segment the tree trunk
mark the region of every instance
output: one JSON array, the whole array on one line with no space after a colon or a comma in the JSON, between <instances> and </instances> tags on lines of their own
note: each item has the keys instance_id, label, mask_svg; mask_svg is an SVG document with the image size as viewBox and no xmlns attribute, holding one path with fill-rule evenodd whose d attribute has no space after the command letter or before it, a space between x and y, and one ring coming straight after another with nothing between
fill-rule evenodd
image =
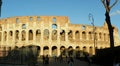
<instances>
[{"instance_id":1,"label":"tree trunk","mask_svg":"<svg viewBox=\"0 0 120 66\"><path fill-rule=\"evenodd\" d=\"M109 37L110 41L110 48L113 48L114 46L114 39L113 32L113 28L111 24L109 13L109 12L106 11L105 15L106 17L106 19L105 19L107 23L109 32L110 39Z\"/></svg>"}]
</instances>

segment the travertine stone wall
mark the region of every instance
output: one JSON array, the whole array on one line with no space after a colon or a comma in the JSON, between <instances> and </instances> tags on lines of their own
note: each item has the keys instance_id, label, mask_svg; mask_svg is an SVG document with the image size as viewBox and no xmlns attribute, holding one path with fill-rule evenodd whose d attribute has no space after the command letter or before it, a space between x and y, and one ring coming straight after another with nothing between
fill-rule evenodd
<instances>
[{"instance_id":1,"label":"travertine stone wall","mask_svg":"<svg viewBox=\"0 0 120 66\"><path fill-rule=\"evenodd\" d=\"M20 47L23 46L32 45L36 45L40 47L40 55L43 55L48 54L51 56L56 55L58 56L62 50L59 48L72 48L77 50L78 47L80 51L81 50L91 53L89 54L94 54L95 52L95 47L99 49L106 48L110 46L109 43L109 35L106 22L104 25L99 27L97 26L95 26L95 33L93 36L93 26L89 25L77 24L71 24L69 18L66 16L22 16L20 17L12 17L8 18L0 19L0 45L1 51L4 47L7 50L8 47L14 48L16 46ZM119 39L118 30L114 25L114 32L115 46L118 46L119 44ZM95 34L95 38L94 36ZM95 39L95 43L94 41Z\"/></svg>"}]
</instances>

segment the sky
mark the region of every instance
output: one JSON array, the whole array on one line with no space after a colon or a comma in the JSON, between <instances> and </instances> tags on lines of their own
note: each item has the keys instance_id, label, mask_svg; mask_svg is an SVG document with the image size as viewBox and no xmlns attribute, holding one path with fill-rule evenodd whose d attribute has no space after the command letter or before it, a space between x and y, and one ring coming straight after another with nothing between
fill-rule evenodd
<instances>
[{"instance_id":1,"label":"sky","mask_svg":"<svg viewBox=\"0 0 120 66\"><path fill-rule=\"evenodd\" d=\"M1 14L1 18L5 18L17 16L68 16L70 20L71 23L74 24L84 24L91 25L92 20L89 20L89 14L92 14L93 16L95 26L102 26L104 24L105 20L105 9L102 3L101 4L101 0L1 0L3 1ZM111 19L111 23L119 29L119 32L120 30L120 0L119 0L117 4L111 9L110 13ZM111 5L114 1L116 0L111 0ZM120 32L119 33L120 36Z\"/></svg>"}]
</instances>

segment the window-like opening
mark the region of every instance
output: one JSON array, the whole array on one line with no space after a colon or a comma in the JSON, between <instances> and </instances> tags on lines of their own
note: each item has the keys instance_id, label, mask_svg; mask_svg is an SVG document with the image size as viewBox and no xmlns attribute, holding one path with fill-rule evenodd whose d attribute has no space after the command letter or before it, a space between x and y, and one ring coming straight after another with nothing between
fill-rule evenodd
<instances>
[{"instance_id":1,"label":"window-like opening","mask_svg":"<svg viewBox=\"0 0 120 66\"><path fill-rule=\"evenodd\" d=\"M82 30L85 30L86 28L86 26L82 26Z\"/></svg>"},{"instance_id":2,"label":"window-like opening","mask_svg":"<svg viewBox=\"0 0 120 66\"><path fill-rule=\"evenodd\" d=\"M22 29L26 29L26 24L22 24Z\"/></svg>"},{"instance_id":3,"label":"window-like opening","mask_svg":"<svg viewBox=\"0 0 120 66\"><path fill-rule=\"evenodd\" d=\"M68 33L68 38L71 42L73 38L73 33L71 29Z\"/></svg>"},{"instance_id":4,"label":"window-like opening","mask_svg":"<svg viewBox=\"0 0 120 66\"><path fill-rule=\"evenodd\" d=\"M83 47L83 52L87 52L86 46Z\"/></svg>"},{"instance_id":5,"label":"window-like opening","mask_svg":"<svg viewBox=\"0 0 120 66\"><path fill-rule=\"evenodd\" d=\"M65 31L63 29L60 33L60 40L65 41Z\"/></svg>"},{"instance_id":6,"label":"window-like opening","mask_svg":"<svg viewBox=\"0 0 120 66\"><path fill-rule=\"evenodd\" d=\"M99 35L99 39L102 39L102 36L100 32Z\"/></svg>"},{"instance_id":7,"label":"window-like opening","mask_svg":"<svg viewBox=\"0 0 120 66\"><path fill-rule=\"evenodd\" d=\"M19 23L19 18L16 18L16 23Z\"/></svg>"},{"instance_id":8,"label":"window-like opening","mask_svg":"<svg viewBox=\"0 0 120 66\"><path fill-rule=\"evenodd\" d=\"M46 29L44 31L44 40L48 40L49 38L49 31L50 30Z\"/></svg>"},{"instance_id":9,"label":"window-like opening","mask_svg":"<svg viewBox=\"0 0 120 66\"><path fill-rule=\"evenodd\" d=\"M30 17L30 21L34 20L32 19L34 18Z\"/></svg>"},{"instance_id":10,"label":"window-like opening","mask_svg":"<svg viewBox=\"0 0 120 66\"><path fill-rule=\"evenodd\" d=\"M92 34L93 33L89 32L89 40L93 39L92 38Z\"/></svg>"},{"instance_id":11,"label":"window-like opening","mask_svg":"<svg viewBox=\"0 0 120 66\"><path fill-rule=\"evenodd\" d=\"M46 45L43 49L43 55L49 55L49 47L47 46Z\"/></svg>"},{"instance_id":12,"label":"window-like opening","mask_svg":"<svg viewBox=\"0 0 120 66\"><path fill-rule=\"evenodd\" d=\"M14 35L13 34L12 30L11 32L10 30L10 36Z\"/></svg>"},{"instance_id":13,"label":"window-like opening","mask_svg":"<svg viewBox=\"0 0 120 66\"><path fill-rule=\"evenodd\" d=\"M5 30L4 35L4 41L8 40L7 39L7 32Z\"/></svg>"},{"instance_id":14,"label":"window-like opening","mask_svg":"<svg viewBox=\"0 0 120 66\"><path fill-rule=\"evenodd\" d=\"M75 34L75 39L78 40L80 39L80 35L79 31L76 31Z\"/></svg>"},{"instance_id":15,"label":"window-like opening","mask_svg":"<svg viewBox=\"0 0 120 66\"><path fill-rule=\"evenodd\" d=\"M52 56L57 56L57 48L58 47L54 46L52 48Z\"/></svg>"},{"instance_id":16,"label":"window-like opening","mask_svg":"<svg viewBox=\"0 0 120 66\"><path fill-rule=\"evenodd\" d=\"M2 33L0 31L0 42L2 38Z\"/></svg>"},{"instance_id":17,"label":"window-like opening","mask_svg":"<svg viewBox=\"0 0 120 66\"><path fill-rule=\"evenodd\" d=\"M22 41L26 40L26 33L23 29L22 34Z\"/></svg>"},{"instance_id":18,"label":"window-like opening","mask_svg":"<svg viewBox=\"0 0 120 66\"><path fill-rule=\"evenodd\" d=\"M0 23L0 31L2 31L2 27Z\"/></svg>"},{"instance_id":19,"label":"window-like opening","mask_svg":"<svg viewBox=\"0 0 120 66\"><path fill-rule=\"evenodd\" d=\"M52 21L55 22L56 22L56 18L54 17Z\"/></svg>"},{"instance_id":20,"label":"window-like opening","mask_svg":"<svg viewBox=\"0 0 120 66\"><path fill-rule=\"evenodd\" d=\"M52 40L57 40L57 30L53 30L52 33Z\"/></svg>"},{"instance_id":21,"label":"window-like opening","mask_svg":"<svg viewBox=\"0 0 120 66\"><path fill-rule=\"evenodd\" d=\"M31 30L29 30L29 40L33 40L33 31Z\"/></svg>"},{"instance_id":22,"label":"window-like opening","mask_svg":"<svg viewBox=\"0 0 120 66\"><path fill-rule=\"evenodd\" d=\"M82 39L86 39L86 33L84 32L82 32Z\"/></svg>"},{"instance_id":23,"label":"window-like opening","mask_svg":"<svg viewBox=\"0 0 120 66\"><path fill-rule=\"evenodd\" d=\"M40 41L41 33L39 29L36 31L36 40L39 41Z\"/></svg>"},{"instance_id":24,"label":"window-like opening","mask_svg":"<svg viewBox=\"0 0 120 66\"><path fill-rule=\"evenodd\" d=\"M15 35L15 40L19 40L19 31L17 29Z\"/></svg>"},{"instance_id":25,"label":"window-like opening","mask_svg":"<svg viewBox=\"0 0 120 66\"><path fill-rule=\"evenodd\" d=\"M89 54L92 55L93 53L93 48L91 47L89 47Z\"/></svg>"},{"instance_id":26,"label":"window-like opening","mask_svg":"<svg viewBox=\"0 0 120 66\"><path fill-rule=\"evenodd\" d=\"M37 20L40 21L40 17L38 15Z\"/></svg>"},{"instance_id":27,"label":"window-like opening","mask_svg":"<svg viewBox=\"0 0 120 66\"><path fill-rule=\"evenodd\" d=\"M57 25L56 24L52 24L52 29L57 29Z\"/></svg>"}]
</instances>

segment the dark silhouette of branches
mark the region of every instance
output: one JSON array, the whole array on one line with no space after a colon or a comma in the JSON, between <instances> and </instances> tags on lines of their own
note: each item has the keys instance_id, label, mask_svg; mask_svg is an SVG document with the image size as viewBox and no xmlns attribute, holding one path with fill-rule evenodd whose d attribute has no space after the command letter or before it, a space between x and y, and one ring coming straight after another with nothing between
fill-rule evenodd
<instances>
[{"instance_id":1,"label":"dark silhouette of branches","mask_svg":"<svg viewBox=\"0 0 120 66\"><path fill-rule=\"evenodd\" d=\"M119 1L118 0L114 0L116 1L111 5L110 4L110 0L101 0L101 1L103 4L106 10L105 14L106 18L105 20L108 26L109 33L110 37L110 47L113 48L114 46L114 35L113 37L114 30L113 32L114 28L112 26L109 13L112 7L116 5L115 4Z\"/></svg>"}]
</instances>

